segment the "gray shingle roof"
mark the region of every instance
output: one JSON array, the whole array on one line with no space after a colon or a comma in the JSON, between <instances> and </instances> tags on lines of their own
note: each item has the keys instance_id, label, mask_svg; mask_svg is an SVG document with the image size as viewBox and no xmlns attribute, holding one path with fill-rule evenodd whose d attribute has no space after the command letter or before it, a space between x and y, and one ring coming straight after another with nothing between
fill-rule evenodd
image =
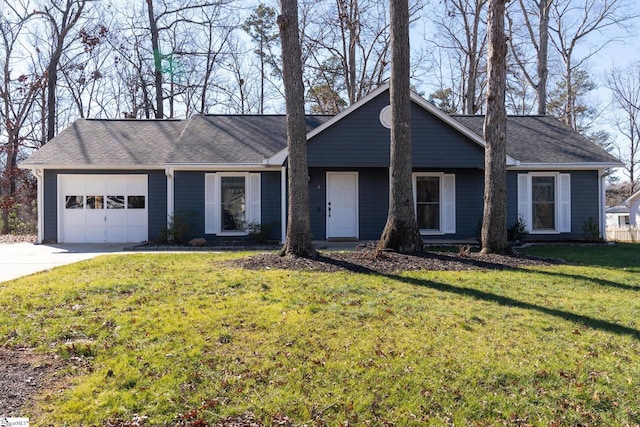
<instances>
[{"instance_id":1,"label":"gray shingle roof","mask_svg":"<svg viewBox=\"0 0 640 427\"><path fill-rule=\"evenodd\" d=\"M286 116L282 115L198 115L189 119L179 143L175 145L166 162L173 164L202 164L206 163L221 164L248 163L256 164L286 148L287 143L286 128ZM310 131L330 118L330 116L307 116L307 131Z\"/></svg>"},{"instance_id":2,"label":"gray shingle roof","mask_svg":"<svg viewBox=\"0 0 640 427\"><path fill-rule=\"evenodd\" d=\"M554 117L548 116L508 116L507 123L507 154L524 163L576 163L591 162L619 163L619 160L588 139L574 131ZM453 115L452 117L483 138L483 128L484 116L471 116Z\"/></svg>"},{"instance_id":3,"label":"gray shingle roof","mask_svg":"<svg viewBox=\"0 0 640 427\"><path fill-rule=\"evenodd\" d=\"M60 166L64 167L85 166L99 167L163 165L185 125L185 121L173 120L109 120L79 119L23 162L22 166Z\"/></svg>"},{"instance_id":4,"label":"gray shingle roof","mask_svg":"<svg viewBox=\"0 0 640 427\"><path fill-rule=\"evenodd\" d=\"M22 163L22 167L91 167L95 168L140 167L163 167L168 164L257 164L286 148L286 115L197 115L187 120L114 120L80 119ZM544 116L509 116L507 130L507 153L522 163L620 163L617 159L552 117ZM452 116L456 120L476 134L482 136L483 116ZM307 130L310 131L328 120L332 116L307 116Z\"/></svg>"},{"instance_id":5,"label":"gray shingle roof","mask_svg":"<svg viewBox=\"0 0 640 427\"><path fill-rule=\"evenodd\" d=\"M123 120L79 119L22 163L23 167L53 166L68 167L120 167L155 166L162 167L166 164L210 164L259 163L286 147L286 115L251 116L229 115L197 115L187 120ZM311 130L330 118L330 116L307 116L307 131Z\"/></svg>"}]
</instances>

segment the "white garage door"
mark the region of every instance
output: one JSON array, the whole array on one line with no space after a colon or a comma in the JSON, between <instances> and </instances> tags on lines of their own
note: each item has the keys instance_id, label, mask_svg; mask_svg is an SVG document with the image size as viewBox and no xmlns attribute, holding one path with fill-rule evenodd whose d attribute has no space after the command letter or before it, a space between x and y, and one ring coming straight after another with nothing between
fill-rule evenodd
<instances>
[{"instance_id":1,"label":"white garage door","mask_svg":"<svg viewBox=\"0 0 640 427\"><path fill-rule=\"evenodd\" d=\"M58 175L58 188L59 202L58 241L62 243L140 242L148 240L148 208L147 175Z\"/></svg>"}]
</instances>

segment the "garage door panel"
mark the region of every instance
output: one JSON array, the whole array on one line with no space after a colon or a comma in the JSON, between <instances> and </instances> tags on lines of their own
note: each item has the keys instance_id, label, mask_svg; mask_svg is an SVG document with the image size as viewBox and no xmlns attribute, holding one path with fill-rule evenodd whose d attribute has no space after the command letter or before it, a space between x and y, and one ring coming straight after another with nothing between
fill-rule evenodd
<instances>
[{"instance_id":1,"label":"garage door panel","mask_svg":"<svg viewBox=\"0 0 640 427\"><path fill-rule=\"evenodd\" d=\"M58 241L63 242L140 242L148 239L147 175L60 175L59 182L59 232Z\"/></svg>"}]
</instances>

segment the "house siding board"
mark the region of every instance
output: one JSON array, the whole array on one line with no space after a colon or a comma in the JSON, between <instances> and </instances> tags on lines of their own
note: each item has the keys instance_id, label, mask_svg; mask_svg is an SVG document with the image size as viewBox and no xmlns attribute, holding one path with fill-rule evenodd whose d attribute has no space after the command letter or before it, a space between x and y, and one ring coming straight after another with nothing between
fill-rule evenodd
<instances>
[{"instance_id":1,"label":"house siding board","mask_svg":"<svg viewBox=\"0 0 640 427\"><path fill-rule=\"evenodd\" d=\"M530 234L529 240L550 240L577 239L586 237L583 230L583 225L591 218L597 225L599 220L599 187L598 172L595 170L575 170L571 171L548 171L553 173L557 172L570 174L571 178L571 233L539 234ZM507 227L514 225L518 219L517 192L517 175L523 173L529 173L529 171L510 171L507 175L507 198L508 202L507 211Z\"/></svg>"},{"instance_id":2,"label":"house siding board","mask_svg":"<svg viewBox=\"0 0 640 427\"><path fill-rule=\"evenodd\" d=\"M326 174L327 170L322 168L309 168L309 205L310 229L313 240L326 240Z\"/></svg>"},{"instance_id":3,"label":"house siding board","mask_svg":"<svg viewBox=\"0 0 640 427\"><path fill-rule=\"evenodd\" d=\"M44 175L44 223L43 242L57 242L57 217L58 213L57 204L57 178L58 172L53 170L45 170Z\"/></svg>"},{"instance_id":4,"label":"house siding board","mask_svg":"<svg viewBox=\"0 0 640 427\"><path fill-rule=\"evenodd\" d=\"M84 170L80 169L66 170L55 170L50 169L44 171L44 223L43 242L57 242L58 230L58 175L70 175L74 174L83 175L126 175L147 174L148 195L148 236L151 240L158 235L160 231L166 227L166 213L167 209L166 200L166 179L164 171L153 170L149 171L111 170Z\"/></svg>"},{"instance_id":5,"label":"house siding board","mask_svg":"<svg viewBox=\"0 0 640 427\"><path fill-rule=\"evenodd\" d=\"M148 235L149 240L156 240L166 228L167 224L167 179L164 171L149 171L148 174Z\"/></svg>"},{"instance_id":6,"label":"house siding board","mask_svg":"<svg viewBox=\"0 0 640 427\"><path fill-rule=\"evenodd\" d=\"M475 142L470 140L451 127L416 104L412 104L412 153L414 168L480 168L484 166L484 149Z\"/></svg>"},{"instance_id":7,"label":"house siding board","mask_svg":"<svg viewBox=\"0 0 640 427\"><path fill-rule=\"evenodd\" d=\"M599 202L599 183L597 171L571 171L571 237L586 237L583 230L583 226L590 218L595 224L599 224L599 214L598 210Z\"/></svg>"},{"instance_id":8,"label":"house siding board","mask_svg":"<svg viewBox=\"0 0 640 427\"><path fill-rule=\"evenodd\" d=\"M382 126L379 120L380 111L389 104L388 91L385 92L310 139L308 149L308 167L343 168L388 167L390 152L390 130ZM484 151L477 143L470 140L415 103L412 103L412 148L414 167L447 167L456 168L471 167L475 168L482 167L484 163Z\"/></svg>"},{"instance_id":9,"label":"house siding board","mask_svg":"<svg viewBox=\"0 0 640 427\"><path fill-rule=\"evenodd\" d=\"M188 238L204 237L207 241L216 242L234 241L250 239L250 236L219 236L211 234L205 234L205 174L214 172L192 171L176 171L174 177L174 210L176 214L185 218L189 226ZM269 239L279 240L281 231L280 172L261 172L261 222L271 227Z\"/></svg>"},{"instance_id":10,"label":"house siding board","mask_svg":"<svg viewBox=\"0 0 640 427\"><path fill-rule=\"evenodd\" d=\"M204 215L205 209L205 183L204 172L196 171L176 171L174 174L174 215L183 218L188 224L189 228L188 239L199 237L205 236L205 219Z\"/></svg>"},{"instance_id":11,"label":"house siding board","mask_svg":"<svg viewBox=\"0 0 640 427\"><path fill-rule=\"evenodd\" d=\"M389 173L387 168L376 168L363 170L359 172L359 214L360 240L377 240L381 237L382 231L385 225L388 213L389 189Z\"/></svg>"},{"instance_id":12,"label":"house siding board","mask_svg":"<svg viewBox=\"0 0 640 427\"><path fill-rule=\"evenodd\" d=\"M282 227L281 208L281 172L263 172L261 176L261 212L262 224L270 228L268 236L269 239L280 240Z\"/></svg>"},{"instance_id":13,"label":"house siding board","mask_svg":"<svg viewBox=\"0 0 640 427\"><path fill-rule=\"evenodd\" d=\"M472 169L468 170L453 170L444 172L455 174L456 205L456 233L443 235L446 238L463 239L471 239L477 237L483 213L484 173L482 170Z\"/></svg>"}]
</instances>

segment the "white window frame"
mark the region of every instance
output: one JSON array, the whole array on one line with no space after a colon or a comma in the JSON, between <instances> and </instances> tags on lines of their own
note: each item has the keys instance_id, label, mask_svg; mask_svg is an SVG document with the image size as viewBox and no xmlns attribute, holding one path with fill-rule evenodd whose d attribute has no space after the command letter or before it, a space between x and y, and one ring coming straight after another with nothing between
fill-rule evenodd
<instances>
[{"instance_id":1,"label":"white window frame","mask_svg":"<svg viewBox=\"0 0 640 427\"><path fill-rule=\"evenodd\" d=\"M237 172L205 173L205 234L211 234L223 236L247 236L250 231L248 227L243 231L222 231L221 226L221 217L220 210L222 177L243 177L245 181L245 223L259 225L261 222L261 173Z\"/></svg>"},{"instance_id":2,"label":"white window frame","mask_svg":"<svg viewBox=\"0 0 640 427\"><path fill-rule=\"evenodd\" d=\"M420 235L437 235L452 234L456 232L455 186L455 174L447 174L440 172L414 172L412 175L412 185L414 204L414 213L417 213L417 177L439 177L439 229L420 229Z\"/></svg>"},{"instance_id":3,"label":"white window frame","mask_svg":"<svg viewBox=\"0 0 640 427\"><path fill-rule=\"evenodd\" d=\"M525 174L518 174L517 182L518 198L518 216L524 220L527 231L531 234L558 234L571 232L571 177L569 173L549 172L530 172ZM533 177L550 177L554 178L554 195L555 199L554 208L554 219L555 229L533 229L533 222L532 181Z\"/></svg>"}]
</instances>

